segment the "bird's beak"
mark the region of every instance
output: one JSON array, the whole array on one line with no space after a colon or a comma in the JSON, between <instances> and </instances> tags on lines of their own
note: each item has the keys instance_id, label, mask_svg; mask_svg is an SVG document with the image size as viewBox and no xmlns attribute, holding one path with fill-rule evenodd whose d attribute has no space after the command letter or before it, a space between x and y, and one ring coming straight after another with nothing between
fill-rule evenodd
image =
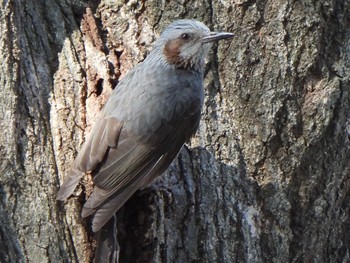
<instances>
[{"instance_id":1,"label":"bird's beak","mask_svg":"<svg viewBox=\"0 0 350 263\"><path fill-rule=\"evenodd\" d=\"M216 41L218 40L231 38L235 35L234 34L226 32L210 32L208 35L202 38L202 43L206 43Z\"/></svg>"}]
</instances>

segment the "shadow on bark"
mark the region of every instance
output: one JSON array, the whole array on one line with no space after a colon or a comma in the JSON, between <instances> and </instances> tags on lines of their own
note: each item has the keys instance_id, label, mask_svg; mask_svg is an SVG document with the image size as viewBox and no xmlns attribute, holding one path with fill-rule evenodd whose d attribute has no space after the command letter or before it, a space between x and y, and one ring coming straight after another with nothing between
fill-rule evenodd
<instances>
[{"instance_id":1,"label":"shadow on bark","mask_svg":"<svg viewBox=\"0 0 350 263\"><path fill-rule=\"evenodd\" d=\"M152 186L136 193L118 214L119 226L119 239L121 247L121 262L229 262L233 259L249 259L249 254L257 253L242 244L249 241L254 248L254 236L258 236L259 213L256 202L257 183L247 177L243 161L236 167L225 164L215 159L212 153L203 147L197 147L191 150L184 147L181 152L178 159L173 163L168 171ZM200 162L194 161L200 158Z\"/></svg>"}]
</instances>

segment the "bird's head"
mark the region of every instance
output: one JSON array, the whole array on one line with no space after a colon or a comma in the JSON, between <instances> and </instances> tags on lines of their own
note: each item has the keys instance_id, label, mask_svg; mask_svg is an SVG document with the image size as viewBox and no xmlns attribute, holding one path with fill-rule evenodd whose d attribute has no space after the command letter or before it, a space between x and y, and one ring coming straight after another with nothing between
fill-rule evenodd
<instances>
[{"instance_id":1,"label":"bird's head","mask_svg":"<svg viewBox=\"0 0 350 263\"><path fill-rule=\"evenodd\" d=\"M204 64L204 60L211 46L210 44L214 41L222 39L230 38L234 36L232 33L222 32L212 32L201 22L194 20L178 20L171 24L164 30L156 44L162 53L167 63L178 68L187 69L202 69Z\"/></svg>"}]
</instances>

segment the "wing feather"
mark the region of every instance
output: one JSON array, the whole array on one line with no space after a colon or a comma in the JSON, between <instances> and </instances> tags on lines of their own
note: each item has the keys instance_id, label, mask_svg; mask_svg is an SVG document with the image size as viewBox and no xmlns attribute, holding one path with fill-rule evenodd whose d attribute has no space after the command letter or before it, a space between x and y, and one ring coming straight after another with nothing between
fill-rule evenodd
<instances>
[{"instance_id":1,"label":"wing feather","mask_svg":"<svg viewBox=\"0 0 350 263\"><path fill-rule=\"evenodd\" d=\"M98 231L124 204L137 190L148 185L151 182L159 175L162 174L171 163L178 153L182 146L182 144L178 144L177 147L174 147L173 151L167 153L160 157L152 166L141 173L130 183L115 193L109 193L108 197L105 196L106 192L102 189L95 187L93 194L97 194L91 196L93 199L98 198L104 199L104 202L97 207L94 208L90 207L88 209L87 205L89 205L89 200L84 206L82 212L82 216L85 217L91 214L95 213L92 224L92 228L94 232Z\"/></svg>"},{"instance_id":2,"label":"wing feather","mask_svg":"<svg viewBox=\"0 0 350 263\"><path fill-rule=\"evenodd\" d=\"M111 149L108 155L108 166L102 165L102 167L94 178L95 187L93 192L89 199L85 203L82 214L84 217L96 210L114 194L120 194L128 190L133 185L140 180L142 180L157 162L161 155L149 150L147 146L143 145L138 145L131 150L126 153L121 153L119 148L115 149ZM122 155L122 158L113 158L118 155Z\"/></svg>"},{"instance_id":3,"label":"wing feather","mask_svg":"<svg viewBox=\"0 0 350 263\"><path fill-rule=\"evenodd\" d=\"M93 129L88 138L83 145L76 158L69 172L65 181L58 192L57 197L58 200L64 200L68 198L73 192L82 177L85 173L95 169L98 165L104 158L109 148L116 145L119 137L120 132L122 128L122 122L120 122L114 118L105 118L102 114L100 119L98 119Z\"/></svg>"}]
</instances>

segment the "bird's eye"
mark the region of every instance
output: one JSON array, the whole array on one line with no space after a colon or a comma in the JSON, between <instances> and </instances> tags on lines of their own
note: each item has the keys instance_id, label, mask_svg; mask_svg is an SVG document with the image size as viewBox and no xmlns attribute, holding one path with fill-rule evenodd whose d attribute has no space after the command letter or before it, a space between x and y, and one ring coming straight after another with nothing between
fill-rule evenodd
<instances>
[{"instance_id":1,"label":"bird's eye","mask_svg":"<svg viewBox=\"0 0 350 263\"><path fill-rule=\"evenodd\" d=\"M181 39L186 40L188 40L190 37L188 33L184 33L181 35Z\"/></svg>"}]
</instances>

